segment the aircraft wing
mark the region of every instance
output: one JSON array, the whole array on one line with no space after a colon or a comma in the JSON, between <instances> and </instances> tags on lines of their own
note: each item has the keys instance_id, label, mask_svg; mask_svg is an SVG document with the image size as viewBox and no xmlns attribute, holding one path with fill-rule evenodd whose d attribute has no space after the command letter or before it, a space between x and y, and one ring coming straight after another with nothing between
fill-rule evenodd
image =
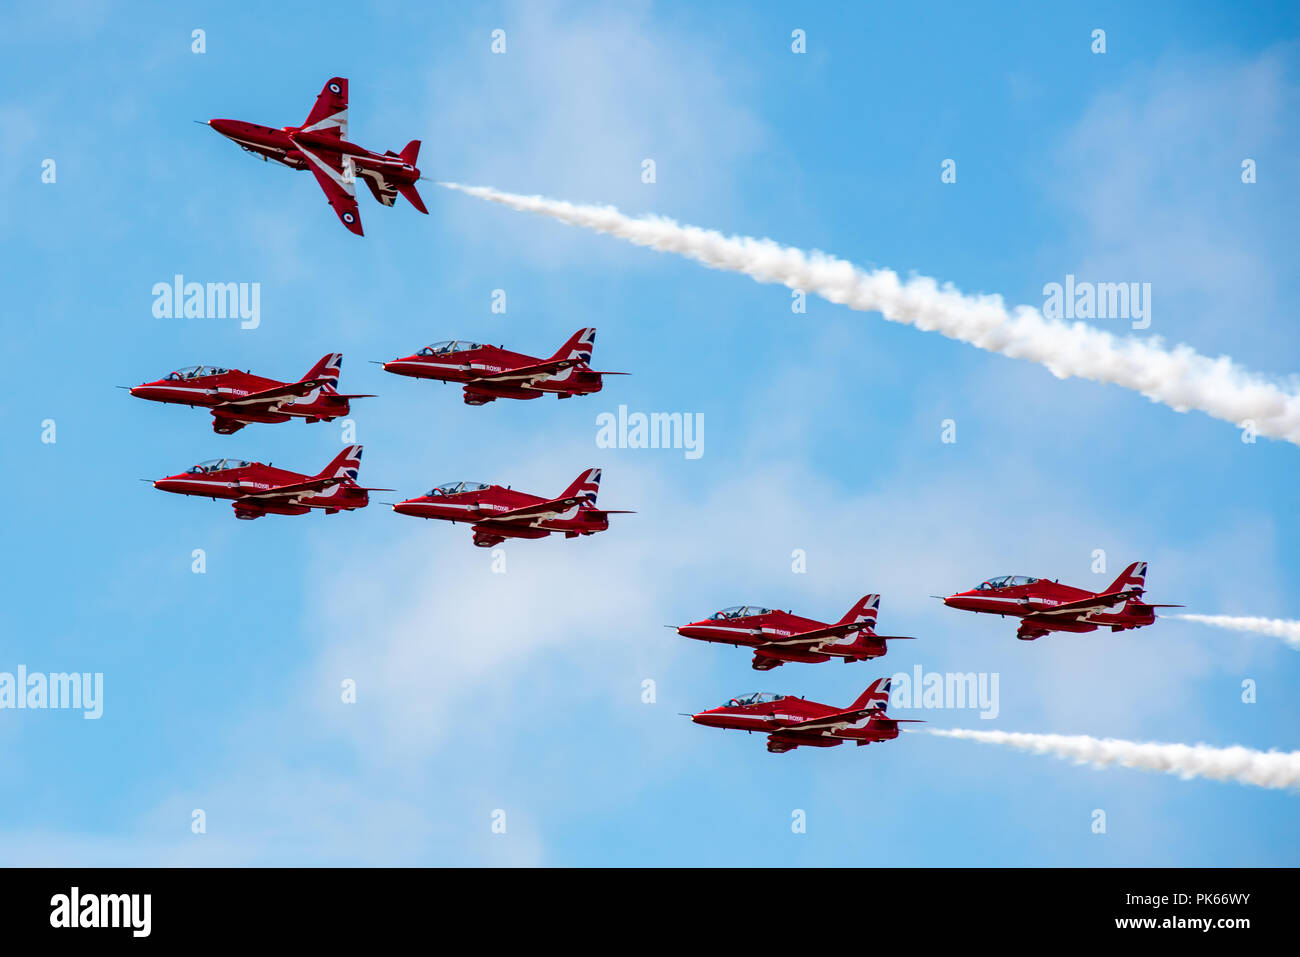
<instances>
[{"instance_id":1,"label":"aircraft wing","mask_svg":"<svg viewBox=\"0 0 1300 957\"><path fill-rule=\"evenodd\" d=\"M589 495L572 496L537 503L486 517L478 521L478 525L504 524L508 525L516 522L550 518L557 516L588 500Z\"/></svg>"},{"instance_id":2,"label":"aircraft wing","mask_svg":"<svg viewBox=\"0 0 1300 957\"><path fill-rule=\"evenodd\" d=\"M319 477L249 493L240 497L239 501L254 500L259 501L285 497L294 497L301 494L320 491L326 488L348 481L346 475L336 477Z\"/></svg>"},{"instance_id":3,"label":"aircraft wing","mask_svg":"<svg viewBox=\"0 0 1300 957\"><path fill-rule=\"evenodd\" d=\"M470 382L493 382L502 383L517 379L528 379L532 380L546 378L559 372L582 363L581 359L567 359L552 360L481 375L470 380Z\"/></svg>"},{"instance_id":4,"label":"aircraft wing","mask_svg":"<svg viewBox=\"0 0 1300 957\"><path fill-rule=\"evenodd\" d=\"M315 379L298 382L287 383L277 387L246 395L237 399L228 400L212 407L216 409L230 410L251 405L278 404L279 400L287 398L297 398L305 396L315 389L330 381L325 379Z\"/></svg>"},{"instance_id":5,"label":"aircraft wing","mask_svg":"<svg viewBox=\"0 0 1300 957\"><path fill-rule=\"evenodd\" d=\"M783 646L803 644L814 644L820 642L842 637L862 631L869 631L871 626L869 622L856 622L832 625L793 635L782 637L771 638L764 644L774 646Z\"/></svg>"},{"instance_id":6,"label":"aircraft wing","mask_svg":"<svg viewBox=\"0 0 1300 957\"><path fill-rule=\"evenodd\" d=\"M328 201L346 228L360 237L363 233L356 197L354 177L345 177L339 156L333 154L323 156L311 150L296 139L292 139L293 144L309 162L309 167L326 195Z\"/></svg>"},{"instance_id":7,"label":"aircraft wing","mask_svg":"<svg viewBox=\"0 0 1300 957\"><path fill-rule=\"evenodd\" d=\"M864 717L875 715L883 715L883 709L874 708L849 710L818 718L814 718L786 726L783 730L797 733L829 730L846 725L852 724Z\"/></svg>"},{"instance_id":8,"label":"aircraft wing","mask_svg":"<svg viewBox=\"0 0 1300 957\"><path fill-rule=\"evenodd\" d=\"M1032 610L1032 615L1039 616L1066 614L1078 614L1105 609L1130 598L1140 594L1139 590L1129 589L1121 591L1097 595L1093 597L1046 608Z\"/></svg>"},{"instance_id":9,"label":"aircraft wing","mask_svg":"<svg viewBox=\"0 0 1300 957\"><path fill-rule=\"evenodd\" d=\"M341 139L346 139L348 131L348 79L340 77L333 77L324 85L303 125L304 130L338 136Z\"/></svg>"}]
</instances>

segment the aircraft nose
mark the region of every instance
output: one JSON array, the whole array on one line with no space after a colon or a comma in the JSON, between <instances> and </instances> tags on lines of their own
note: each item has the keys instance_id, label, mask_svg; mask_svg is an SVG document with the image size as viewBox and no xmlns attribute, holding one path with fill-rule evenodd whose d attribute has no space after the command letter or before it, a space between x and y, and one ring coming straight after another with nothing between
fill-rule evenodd
<instances>
[{"instance_id":1,"label":"aircraft nose","mask_svg":"<svg viewBox=\"0 0 1300 957\"><path fill-rule=\"evenodd\" d=\"M229 137L233 135L236 121L216 118L208 120L206 124L221 135Z\"/></svg>"}]
</instances>

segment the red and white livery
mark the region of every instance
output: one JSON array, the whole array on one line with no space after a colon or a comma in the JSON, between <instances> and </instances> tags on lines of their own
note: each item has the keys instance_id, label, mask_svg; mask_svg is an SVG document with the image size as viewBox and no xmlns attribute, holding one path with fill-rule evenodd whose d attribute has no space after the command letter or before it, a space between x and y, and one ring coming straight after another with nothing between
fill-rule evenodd
<instances>
[{"instance_id":1,"label":"red and white livery","mask_svg":"<svg viewBox=\"0 0 1300 957\"><path fill-rule=\"evenodd\" d=\"M596 332L595 328L585 328L575 332L550 358L539 358L467 340L448 340L429 345L412 355L381 363L385 371L401 375L463 384L464 402L470 405L483 405L499 398L534 399L549 393L561 399L598 392L603 388L603 375L621 375L626 373L592 371L590 367Z\"/></svg>"},{"instance_id":2,"label":"red and white livery","mask_svg":"<svg viewBox=\"0 0 1300 957\"><path fill-rule=\"evenodd\" d=\"M691 715L692 720L698 724L726 729L766 733L768 752L783 753L801 747L835 747L849 740L860 746L897 738L900 723L914 723L918 719L894 719L886 715L891 679L876 680L846 709L819 703L796 696L756 692L732 698L722 706Z\"/></svg>"},{"instance_id":3,"label":"red and white livery","mask_svg":"<svg viewBox=\"0 0 1300 957\"><path fill-rule=\"evenodd\" d=\"M816 663L838 658L845 662L865 661L886 655L889 640L911 640L909 636L888 636L876 634L875 627L880 605L880 594L868 594L863 597L836 623L827 623L795 615L791 612L750 605L726 608L705 619L675 628L678 634L688 638L754 649L752 668L761 671L769 670L790 661Z\"/></svg>"},{"instance_id":4,"label":"red and white livery","mask_svg":"<svg viewBox=\"0 0 1300 957\"><path fill-rule=\"evenodd\" d=\"M1017 634L1020 640L1033 640L1053 632L1087 633L1105 626L1116 632L1143 627L1155 623L1155 608L1183 606L1146 604L1143 599L1147 562L1135 562L1126 567L1109 587L1098 593L1062 584L1053 580L1009 575L987 580L974 589L942 598L946 606L968 611L1021 618Z\"/></svg>"},{"instance_id":5,"label":"red and white livery","mask_svg":"<svg viewBox=\"0 0 1300 957\"><path fill-rule=\"evenodd\" d=\"M624 510L605 510L595 507L602 470L593 468L585 471L557 498L544 498L497 485L474 482L453 482L434 488L427 494L395 504L392 509L400 514L429 519L469 523L472 527L474 545L490 548L508 538L538 539L561 532L567 538L594 534L608 529L610 514L629 513Z\"/></svg>"},{"instance_id":6,"label":"red and white livery","mask_svg":"<svg viewBox=\"0 0 1300 957\"><path fill-rule=\"evenodd\" d=\"M232 434L250 423L276 423L299 417L308 422L330 421L350 414L350 400L373 396L361 394L341 394L337 388L342 362L342 354L332 353L323 357L297 382L283 382L255 375L249 372L210 366L193 366L172 372L162 379L129 388L130 395L148 400L210 409L213 419L213 430L220 434Z\"/></svg>"},{"instance_id":7,"label":"red and white livery","mask_svg":"<svg viewBox=\"0 0 1300 957\"><path fill-rule=\"evenodd\" d=\"M416 165L421 142L413 139L401 152L376 153L348 141L348 79L335 76L327 81L303 125L274 128L232 119L211 119L207 125L248 151L296 170L311 170L344 227L358 236L363 235L356 194L356 181L361 179L381 205L392 207L400 194L422 213L428 212L416 188L421 173Z\"/></svg>"},{"instance_id":8,"label":"red and white livery","mask_svg":"<svg viewBox=\"0 0 1300 957\"><path fill-rule=\"evenodd\" d=\"M352 445L345 448L319 473L308 475L275 468L270 465L230 458L214 459L196 465L185 472L159 479L151 483L159 490L181 494L231 500L237 518L249 520L268 514L299 515L319 508L330 514L362 508L369 504L368 492L390 490L364 488L357 483L363 446Z\"/></svg>"}]
</instances>

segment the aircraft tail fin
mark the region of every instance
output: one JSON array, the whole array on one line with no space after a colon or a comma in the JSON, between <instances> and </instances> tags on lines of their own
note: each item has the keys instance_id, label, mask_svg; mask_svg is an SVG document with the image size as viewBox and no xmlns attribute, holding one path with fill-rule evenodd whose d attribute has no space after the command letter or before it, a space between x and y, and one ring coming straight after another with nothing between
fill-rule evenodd
<instances>
[{"instance_id":1,"label":"aircraft tail fin","mask_svg":"<svg viewBox=\"0 0 1300 957\"><path fill-rule=\"evenodd\" d=\"M845 615L838 624L845 624L867 622L873 630L877 619L880 602L880 594L868 594L858 601Z\"/></svg>"},{"instance_id":2,"label":"aircraft tail fin","mask_svg":"<svg viewBox=\"0 0 1300 957\"><path fill-rule=\"evenodd\" d=\"M338 380L341 369L342 353L331 353L322 357L299 381L303 381L323 379L327 381L332 387L337 388Z\"/></svg>"},{"instance_id":3,"label":"aircraft tail fin","mask_svg":"<svg viewBox=\"0 0 1300 957\"><path fill-rule=\"evenodd\" d=\"M318 474L317 478L349 478L354 482L358 481L359 471L363 447L359 445L350 445L345 448Z\"/></svg>"},{"instance_id":4,"label":"aircraft tail fin","mask_svg":"<svg viewBox=\"0 0 1300 957\"><path fill-rule=\"evenodd\" d=\"M1145 587L1145 577L1147 570L1147 562L1134 562L1127 567L1105 591L1105 593L1113 593L1136 588L1140 596Z\"/></svg>"},{"instance_id":5,"label":"aircraft tail fin","mask_svg":"<svg viewBox=\"0 0 1300 957\"><path fill-rule=\"evenodd\" d=\"M601 469L593 468L582 472L558 498L585 497L588 504L592 506L596 504L598 490L601 477Z\"/></svg>"},{"instance_id":6,"label":"aircraft tail fin","mask_svg":"<svg viewBox=\"0 0 1300 957\"><path fill-rule=\"evenodd\" d=\"M882 678L875 681L855 700L848 710L852 711L872 709L883 711L888 707L891 678Z\"/></svg>"},{"instance_id":7,"label":"aircraft tail fin","mask_svg":"<svg viewBox=\"0 0 1300 957\"><path fill-rule=\"evenodd\" d=\"M555 361L569 359L576 359L582 362L590 362L593 353L596 329L588 327L577 331L550 357L550 361Z\"/></svg>"},{"instance_id":8,"label":"aircraft tail fin","mask_svg":"<svg viewBox=\"0 0 1300 957\"><path fill-rule=\"evenodd\" d=\"M417 165L419 151L421 146L421 141L417 139L410 141L398 155L407 163L413 166Z\"/></svg>"}]
</instances>

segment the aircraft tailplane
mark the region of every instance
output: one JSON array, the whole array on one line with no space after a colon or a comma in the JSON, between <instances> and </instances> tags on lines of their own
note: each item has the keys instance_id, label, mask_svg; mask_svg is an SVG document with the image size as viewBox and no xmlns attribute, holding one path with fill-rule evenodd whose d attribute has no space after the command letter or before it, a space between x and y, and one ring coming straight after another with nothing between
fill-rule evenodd
<instances>
[{"instance_id":1,"label":"aircraft tailplane","mask_svg":"<svg viewBox=\"0 0 1300 957\"><path fill-rule=\"evenodd\" d=\"M397 188L401 195L405 197L419 212L427 214L428 211L414 184L398 184Z\"/></svg>"},{"instance_id":2,"label":"aircraft tailplane","mask_svg":"<svg viewBox=\"0 0 1300 957\"><path fill-rule=\"evenodd\" d=\"M398 155L407 163L413 166L417 165L418 156L422 142L419 139L410 141Z\"/></svg>"}]
</instances>

